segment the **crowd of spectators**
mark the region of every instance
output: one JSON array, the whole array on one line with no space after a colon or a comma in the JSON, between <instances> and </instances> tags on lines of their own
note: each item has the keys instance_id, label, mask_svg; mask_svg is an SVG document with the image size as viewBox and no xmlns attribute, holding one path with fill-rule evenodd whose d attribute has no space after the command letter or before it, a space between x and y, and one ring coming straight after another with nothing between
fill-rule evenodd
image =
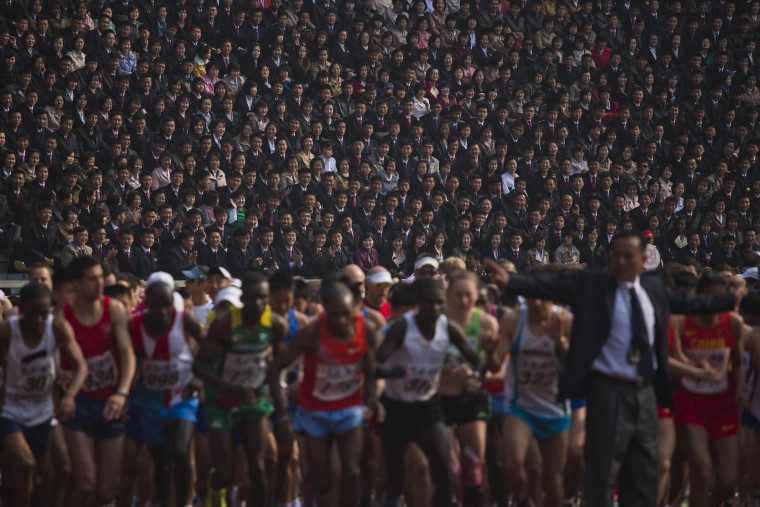
<instances>
[{"instance_id":1,"label":"crowd of spectators","mask_svg":"<svg viewBox=\"0 0 760 507\"><path fill-rule=\"evenodd\" d=\"M0 248L10 250L13 270L41 262L64 267L77 256L91 253L142 278L163 269L177 278L196 265L227 268L235 277L252 268L316 277L354 262L366 271L379 263L401 278L409 276L419 255L462 258L469 269L481 273L483 258L510 260L520 271L533 264L557 263L606 270L608 242L617 230L638 229L658 249L660 260L742 270L756 263L752 254L760 249L760 179L758 173L760 90L757 85L759 0L578 1L568 0L391 0L318 0L204 1L94 0L88 3L3 0L0 4Z\"/></svg>"}]
</instances>

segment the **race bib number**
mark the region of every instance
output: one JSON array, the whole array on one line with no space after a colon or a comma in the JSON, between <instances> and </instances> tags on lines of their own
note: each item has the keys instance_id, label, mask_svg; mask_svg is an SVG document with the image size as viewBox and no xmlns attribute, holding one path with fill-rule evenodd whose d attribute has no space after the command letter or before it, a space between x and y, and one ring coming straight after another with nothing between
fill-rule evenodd
<instances>
[{"instance_id":1,"label":"race bib number","mask_svg":"<svg viewBox=\"0 0 760 507\"><path fill-rule=\"evenodd\" d=\"M29 364L21 364L21 376L20 383L23 390L27 395L38 396L49 393L54 381L54 364L52 358L46 356L44 359L40 359Z\"/></svg>"},{"instance_id":2,"label":"race bib number","mask_svg":"<svg viewBox=\"0 0 760 507\"><path fill-rule=\"evenodd\" d=\"M256 389L262 386L266 378L267 362L267 353L263 352L255 354L243 354L227 353L224 364L222 377L224 381L234 385L239 386Z\"/></svg>"},{"instance_id":3,"label":"race bib number","mask_svg":"<svg viewBox=\"0 0 760 507\"><path fill-rule=\"evenodd\" d=\"M94 391L115 386L118 380L117 369L111 350L110 350L101 355L85 359L88 367L88 374L84 386L84 391Z\"/></svg>"},{"instance_id":4,"label":"race bib number","mask_svg":"<svg viewBox=\"0 0 760 507\"><path fill-rule=\"evenodd\" d=\"M557 367L556 358L552 356L541 357L539 356L521 356L518 364L517 373L517 379L520 384L538 387L549 387L555 384L557 377Z\"/></svg>"},{"instance_id":5,"label":"race bib number","mask_svg":"<svg viewBox=\"0 0 760 507\"><path fill-rule=\"evenodd\" d=\"M682 380L682 385L688 390L697 394L716 394L725 392L728 388L727 366L730 353L730 349L716 349L712 350L689 350L685 351L686 356L697 365L707 362L711 368L717 371L721 374L721 380L717 382L713 381L700 379L689 376L684 376Z\"/></svg>"},{"instance_id":6,"label":"race bib number","mask_svg":"<svg viewBox=\"0 0 760 507\"><path fill-rule=\"evenodd\" d=\"M179 360L152 360L143 362L142 370L144 386L148 389L158 391L176 390L181 386L182 374L182 366Z\"/></svg>"},{"instance_id":7,"label":"race bib number","mask_svg":"<svg viewBox=\"0 0 760 507\"><path fill-rule=\"evenodd\" d=\"M315 398L324 401L335 401L344 399L354 394L360 389L362 382L361 367L361 363L357 363L350 365L328 365L320 363L317 368L314 388L312 393Z\"/></svg>"},{"instance_id":8,"label":"race bib number","mask_svg":"<svg viewBox=\"0 0 760 507\"><path fill-rule=\"evenodd\" d=\"M438 387L438 382L440 374L440 370L436 368L412 368L407 378L403 380L403 391L407 394L414 398L423 399L435 393Z\"/></svg>"}]
</instances>

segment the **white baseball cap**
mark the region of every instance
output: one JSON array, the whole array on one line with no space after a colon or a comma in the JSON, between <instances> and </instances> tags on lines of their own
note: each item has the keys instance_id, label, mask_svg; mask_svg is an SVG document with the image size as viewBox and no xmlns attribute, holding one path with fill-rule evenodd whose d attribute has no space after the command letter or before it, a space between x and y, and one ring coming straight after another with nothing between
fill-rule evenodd
<instances>
[{"instance_id":1,"label":"white baseball cap","mask_svg":"<svg viewBox=\"0 0 760 507\"><path fill-rule=\"evenodd\" d=\"M146 287L150 287L152 285L156 283L163 283L169 286L173 291L176 287L174 278L169 274L165 272L155 272L150 275L146 281Z\"/></svg>"},{"instance_id":2,"label":"white baseball cap","mask_svg":"<svg viewBox=\"0 0 760 507\"><path fill-rule=\"evenodd\" d=\"M417 260L414 265L414 269L417 270L421 269L424 266L432 266L436 271L439 267L439 263L438 260L434 258L429 256L425 256Z\"/></svg>"},{"instance_id":3,"label":"white baseball cap","mask_svg":"<svg viewBox=\"0 0 760 507\"><path fill-rule=\"evenodd\" d=\"M229 286L219 291L216 297L214 304L218 306L221 302L226 301L237 307L242 307L243 305L241 299L242 295L242 291L240 288Z\"/></svg>"}]
</instances>

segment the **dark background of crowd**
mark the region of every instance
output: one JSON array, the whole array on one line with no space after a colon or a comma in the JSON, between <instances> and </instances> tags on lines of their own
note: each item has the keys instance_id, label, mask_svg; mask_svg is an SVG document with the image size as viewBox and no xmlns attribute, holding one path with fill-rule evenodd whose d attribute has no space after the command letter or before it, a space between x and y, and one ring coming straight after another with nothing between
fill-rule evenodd
<instances>
[{"instance_id":1,"label":"dark background of crowd","mask_svg":"<svg viewBox=\"0 0 760 507\"><path fill-rule=\"evenodd\" d=\"M240 2L96 0L88 3L3 0L0 4L0 182L0 248L12 251L12 270L44 261L58 268L89 252L143 278L161 269L179 278L195 265L227 267L236 277L248 269L280 270L315 278L354 262L365 269L380 263L402 278L412 273L414 260L423 252L440 259L455 255L477 272L484 258L511 260L520 271L533 264L553 262L604 270L610 238L616 230L636 228L656 246L663 261L746 270L760 246L760 204L757 51L760 1L554 1L444 0L380 3L373 0Z\"/></svg>"}]
</instances>

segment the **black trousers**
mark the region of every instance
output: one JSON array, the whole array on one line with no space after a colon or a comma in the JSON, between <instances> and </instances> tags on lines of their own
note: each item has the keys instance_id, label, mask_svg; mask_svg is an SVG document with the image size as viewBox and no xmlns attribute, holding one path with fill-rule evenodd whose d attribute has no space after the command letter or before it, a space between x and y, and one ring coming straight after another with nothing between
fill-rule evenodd
<instances>
[{"instance_id":1,"label":"black trousers","mask_svg":"<svg viewBox=\"0 0 760 507\"><path fill-rule=\"evenodd\" d=\"M651 386L639 387L635 383L617 380L603 375L594 375L587 401L586 442L584 451L585 459L585 506L590 507L612 507L615 488L619 487L619 507L652 507L657 505L658 472L656 455L657 437L657 403L654 390Z\"/></svg>"}]
</instances>

